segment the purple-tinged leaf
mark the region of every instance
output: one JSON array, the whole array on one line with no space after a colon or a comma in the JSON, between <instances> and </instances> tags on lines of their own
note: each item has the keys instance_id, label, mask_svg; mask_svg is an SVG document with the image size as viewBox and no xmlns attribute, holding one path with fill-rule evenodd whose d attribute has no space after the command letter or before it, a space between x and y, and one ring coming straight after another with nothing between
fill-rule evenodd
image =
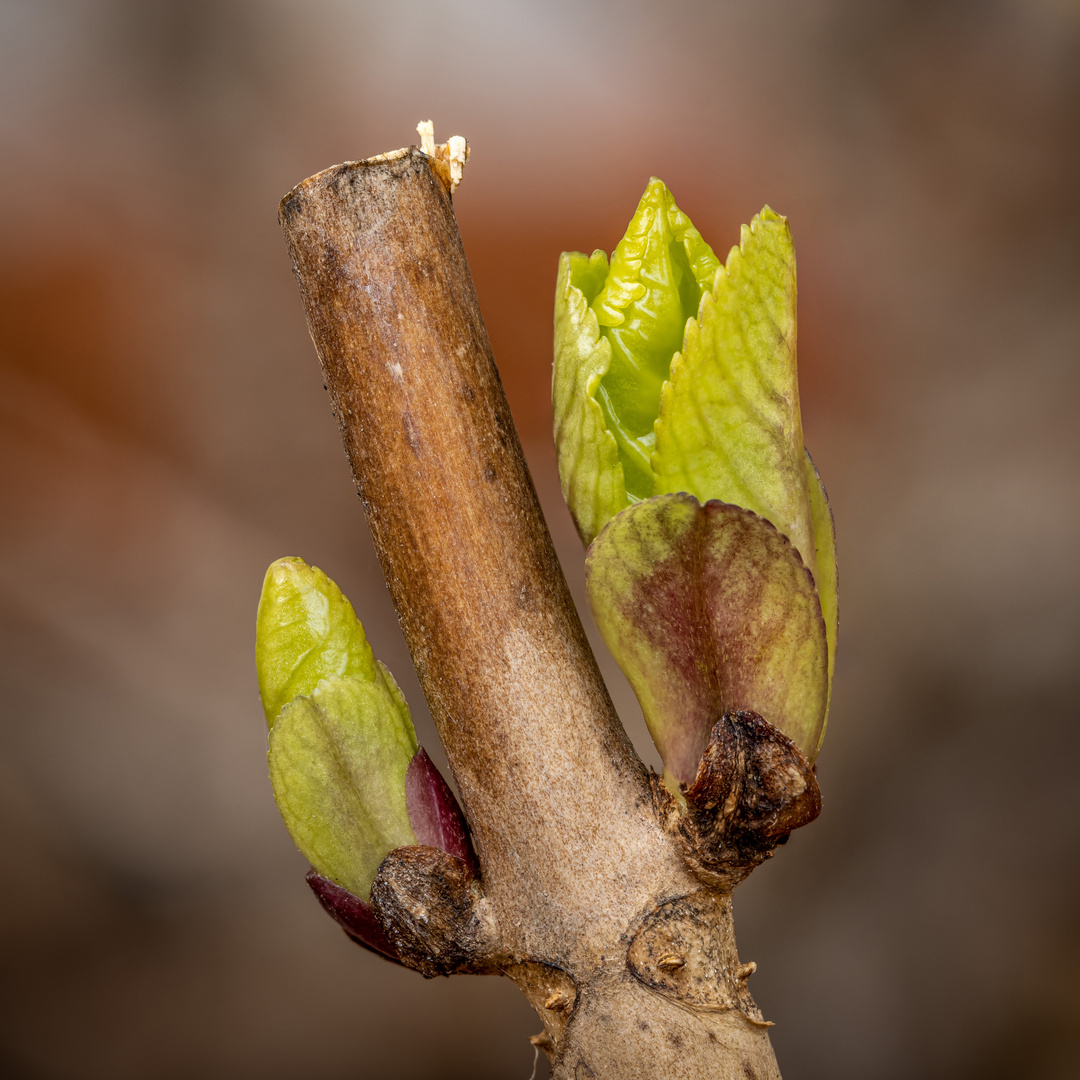
<instances>
[{"instance_id":1,"label":"purple-tinged leaf","mask_svg":"<svg viewBox=\"0 0 1080 1080\"><path fill-rule=\"evenodd\" d=\"M419 844L437 848L464 861L476 873L476 861L469 840L468 827L454 794L422 746L411 761L406 774L406 802L410 824Z\"/></svg>"},{"instance_id":2,"label":"purple-tinged leaf","mask_svg":"<svg viewBox=\"0 0 1080 1080\"><path fill-rule=\"evenodd\" d=\"M713 500L703 506L692 496L684 493L654 497L625 509L608 524L589 549L586 566L588 600L604 640L634 689L667 771L681 784L692 784L714 725L726 714L742 710L755 712L789 736L812 762L824 721L828 689L828 661L825 626L814 579L790 541L765 520L743 508Z\"/></svg>"},{"instance_id":3,"label":"purple-tinged leaf","mask_svg":"<svg viewBox=\"0 0 1080 1080\"><path fill-rule=\"evenodd\" d=\"M345 931L354 942L395 962L400 963L396 952L376 918L371 906L339 885L311 870L306 876L306 881L325 910Z\"/></svg>"}]
</instances>

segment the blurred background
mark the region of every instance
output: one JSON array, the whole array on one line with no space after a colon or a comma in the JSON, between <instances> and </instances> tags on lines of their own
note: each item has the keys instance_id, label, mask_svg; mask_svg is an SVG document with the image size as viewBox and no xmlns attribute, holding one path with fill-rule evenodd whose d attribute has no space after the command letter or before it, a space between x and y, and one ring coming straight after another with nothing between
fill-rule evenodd
<instances>
[{"instance_id":1,"label":"blurred background","mask_svg":"<svg viewBox=\"0 0 1080 1080\"><path fill-rule=\"evenodd\" d=\"M324 568L344 587L413 705L421 740L442 760L354 495L275 216L280 195L317 169L413 143L418 119L469 138L474 154L454 203L506 388L569 579L581 597L583 556L559 496L549 431L551 307L558 252L614 248L651 173L659 175L721 256L763 202L790 216L799 253L800 355L806 438L833 497L841 557L841 643L830 731L819 765L825 813L736 893L737 930L786 1080L1061 1080L1080 1076L1080 786L1077 782L1080 613L1080 4L1075 0L670 0L666 4L604 0L260 0L1 0L0 18L0 1076L53 1080L205 1078L528 1078L538 1022L512 984L482 977L428 982L352 947L314 902L270 796L252 658L254 610L267 563L293 553ZM656 762L631 694L604 658L614 695L645 760Z\"/></svg>"}]
</instances>

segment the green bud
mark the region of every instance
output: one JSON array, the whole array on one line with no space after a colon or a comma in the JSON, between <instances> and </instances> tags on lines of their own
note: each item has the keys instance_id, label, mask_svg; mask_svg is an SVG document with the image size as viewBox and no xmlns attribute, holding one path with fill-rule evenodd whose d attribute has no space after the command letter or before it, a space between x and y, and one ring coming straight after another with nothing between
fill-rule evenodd
<instances>
[{"instance_id":1,"label":"green bud","mask_svg":"<svg viewBox=\"0 0 1080 1080\"><path fill-rule=\"evenodd\" d=\"M256 652L260 691L270 731L268 761L275 800L294 842L318 873L363 900L367 898L378 866L393 848L416 843L407 808L406 774L418 748L409 710L390 672L373 657L362 626L340 588L321 571L294 557L273 563L267 573L258 610Z\"/></svg>"},{"instance_id":2,"label":"green bud","mask_svg":"<svg viewBox=\"0 0 1080 1080\"><path fill-rule=\"evenodd\" d=\"M377 666L362 626L351 605L334 582L322 570L307 565L301 558L290 557L275 561L267 571L258 608L256 627L256 660L259 688L268 726L272 726L285 705L299 695L312 693L322 678L332 675L356 676L371 682L376 677Z\"/></svg>"},{"instance_id":3,"label":"green bud","mask_svg":"<svg viewBox=\"0 0 1080 1080\"><path fill-rule=\"evenodd\" d=\"M801 720L792 734L812 760L823 736L834 663L837 623L835 543L831 513L823 486L803 444L796 361L796 276L794 248L786 219L765 207L743 231L722 266L658 179L652 179L609 265L603 252L563 254L556 293L553 391L556 447L563 493L584 542L591 545L615 516L634 503L682 491L704 504L714 499L745 510L771 524L789 542L809 572L824 623L828 671L824 711L817 720ZM740 705L769 717L759 701Z\"/></svg>"}]
</instances>

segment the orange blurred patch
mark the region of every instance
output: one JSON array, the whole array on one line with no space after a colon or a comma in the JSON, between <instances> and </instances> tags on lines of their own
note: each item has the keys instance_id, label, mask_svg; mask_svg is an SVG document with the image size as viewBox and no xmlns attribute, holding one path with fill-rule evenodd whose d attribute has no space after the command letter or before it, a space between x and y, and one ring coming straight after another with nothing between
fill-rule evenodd
<instances>
[{"instance_id":1,"label":"orange blurred patch","mask_svg":"<svg viewBox=\"0 0 1080 1080\"><path fill-rule=\"evenodd\" d=\"M11 258L0 267L0 363L67 401L96 422L129 438L150 438L161 416L153 416L155 404L160 401L160 372L147 358L144 344L145 313L150 303L150 292L135 253L118 248L106 251L63 249L40 251L25 259Z\"/></svg>"}]
</instances>

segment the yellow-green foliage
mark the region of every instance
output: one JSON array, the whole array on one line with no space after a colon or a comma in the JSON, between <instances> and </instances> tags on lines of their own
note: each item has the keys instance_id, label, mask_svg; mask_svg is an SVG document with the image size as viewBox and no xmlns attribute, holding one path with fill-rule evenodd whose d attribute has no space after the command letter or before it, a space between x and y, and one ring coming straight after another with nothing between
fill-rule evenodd
<instances>
[{"instance_id":1,"label":"yellow-green foliage","mask_svg":"<svg viewBox=\"0 0 1080 1080\"><path fill-rule=\"evenodd\" d=\"M406 805L405 773L418 748L409 710L390 672L375 659L352 606L328 575L295 557L276 561L267 572L257 618L256 658L260 691L270 730L268 761L275 799L293 841L318 872L365 900L380 862L396 847L416 843Z\"/></svg>"},{"instance_id":2,"label":"yellow-green foliage","mask_svg":"<svg viewBox=\"0 0 1080 1080\"><path fill-rule=\"evenodd\" d=\"M741 232L740 242L721 265L660 180L653 178L609 264L604 252L563 254L556 292L553 390L556 446L563 493L584 543L593 544L616 515L636 503L672 493L687 493L703 504L715 500L751 511L786 537L811 575L825 629L827 680L820 718L799 722L798 742L813 759L823 738L835 656L838 603L833 523L826 494L803 443L796 361L796 272L794 248L787 220L766 207ZM642 678L625 669L636 687Z\"/></svg>"}]
</instances>

